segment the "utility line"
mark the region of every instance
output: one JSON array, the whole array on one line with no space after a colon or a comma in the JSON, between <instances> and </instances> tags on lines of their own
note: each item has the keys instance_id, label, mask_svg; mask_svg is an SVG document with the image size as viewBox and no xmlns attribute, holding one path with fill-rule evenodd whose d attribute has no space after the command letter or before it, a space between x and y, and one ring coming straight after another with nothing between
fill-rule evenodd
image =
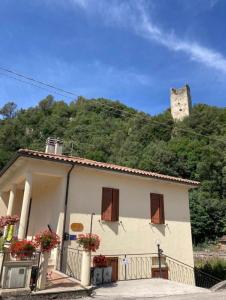
<instances>
[{"instance_id":1,"label":"utility line","mask_svg":"<svg viewBox=\"0 0 226 300\"><path fill-rule=\"evenodd\" d=\"M20 82L31 85L32 86L36 87L40 89L42 89L49 92L54 93L61 96L66 97L64 94L57 92L51 90L44 87L38 85L31 82L28 82L24 80L17 78L14 77L7 74L3 73L0 72L0 75L7 77L11 79L13 79L19 82Z\"/></svg>"},{"instance_id":2,"label":"utility line","mask_svg":"<svg viewBox=\"0 0 226 300\"><path fill-rule=\"evenodd\" d=\"M53 89L55 89L61 92L68 94L72 96L72 95L77 97L78 95L75 94L69 91L67 91L61 88L59 88L51 84L47 83L46 83L42 81L37 80L31 77L26 76L22 74L0 66L0 69L4 71L15 75L21 77L30 81L32 81L38 83L42 85L44 85Z\"/></svg>"},{"instance_id":3,"label":"utility line","mask_svg":"<svg viewBox=\"0 0 226 300\"><path fill-rule=\"evenodd\" d=\"M57 87L52 84L46 83L42 81L37 80L31 77L26 76L22 74L0 66L0 69L4 71L15 75L23 78L27 80L32 81L37 83L51 88L65 93L71 95L78 97L79 97L79 95L69 91ZM129 115L134 117L139 116L139 113L131 113L127 111L125 111L119 108L101 102L94 103L114 110L118 110L116 112L110 111L108 110L109 113L118 114L119 116L119 112L121 112L120 116L125 117L125 114ZM175 128L179 131L185 132L191 134L193 134L197 136L203 137L221 142L221 143L225 143L225 141L217 138L198 133L193 130L192 131L187 129L181 128ZM166 127L171 127L171 125L155 120L150 120L144 119L143 121L156 123ZM42 87L32 84L34 86L39 87L37 88L42 88ZM14 77L9 77L16 80L19 80ZM27 83L30 84L28 82L24 81L21 82ZM60 95L65 97L65 95L61 94ZM148 113L144 115L148 116Z\"/></svg>"}]
</instances>

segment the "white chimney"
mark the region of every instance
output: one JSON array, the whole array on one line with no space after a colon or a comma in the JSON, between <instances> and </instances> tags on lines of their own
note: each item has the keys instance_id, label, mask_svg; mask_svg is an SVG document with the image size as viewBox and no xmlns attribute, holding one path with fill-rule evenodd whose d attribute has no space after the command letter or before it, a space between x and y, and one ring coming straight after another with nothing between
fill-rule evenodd
<instances>
[{"instance_id":1,"label":"white chimney","mask_svg":"<svg viewBox=\"0 0 226 300\"><path fill-rule=\"evenodd\" d=\"M48 139L47 137L46 146L45 153L54 154L56 154L61 155L63 150L63 141L58 138L57 139L55 138L49 137Z\"/></svg>"},{"instance_id":2,"label":"white chimney","mask_svg":"<svg viewBox=\"0 0 226 300\"><path fill-rule=\"evenodd\" d=\"M56 138L55 145L55 154L57 154L62 155L63 147L63 141L58 138L57 140Z\"/></svg>"},{"instance_id":3,"label":"white chimney","mask_svg":"<svg viewBox=\"0 0 226 300\"><path fill-rule=\"evenodd\" d=\"M54 154L55 152L55 139L50 137L48 137L46 141L46 146L45 153Z\"/></svg>"}]
</instances>

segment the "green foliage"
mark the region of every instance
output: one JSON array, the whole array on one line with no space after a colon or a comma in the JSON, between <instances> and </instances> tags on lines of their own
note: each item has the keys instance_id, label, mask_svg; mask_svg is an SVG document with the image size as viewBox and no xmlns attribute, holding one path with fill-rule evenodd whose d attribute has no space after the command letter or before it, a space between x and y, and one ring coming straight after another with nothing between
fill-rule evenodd
<instances>
[{"instance_id":1,"label":"green foliage","mask_svg":"<svg viewBox=\"0 0 226 300\"><path fill-rule=\"evenodd\" d=\"M222 280L226 280L226 261L223 259L218 258L214 258L206 261L202 260L196 261L195 266L199 271L202 271L206 273Z\"/></svg>"},{"instance_id":2,"label":"green foliage","mask_svg":"<svg viewBox=\"0 0 226 300\"><path fill-rule=\"evenodd\" d=\"M151 116L128 107L117 101L113 102L104 98L88 100L82 97L68 104L63 101L56 101L52 96L48 96L35 107L19 110L12 104L7 103L0 111L3 117L0 121L0 168L4 166L18 148L28 148L36 150L44 150L46 137L53 136L63 139L65 144L64 148L65 154L84 157L105 162L110 162L123 165L201 181L201 188L190 192L190 202L193 240L195 244L201 243L210 240L214 240L226 232L226 109L200 104L193 107L190 117L180 122L174 122L168 110L156 116Z\"/></svg>"},{"instance_id":3,"label":"green foliage","mask_svg":"<svg viewBox=\"0 0 226 300\"><path fill-rule=\"evenodd\" d=\"M11 118L15 116L16 112L17 105L13 102L9 102L5 104L0 110L0 116L1 114L4 118L8 119L6 118Z\"/></svg>"}]
</instances>

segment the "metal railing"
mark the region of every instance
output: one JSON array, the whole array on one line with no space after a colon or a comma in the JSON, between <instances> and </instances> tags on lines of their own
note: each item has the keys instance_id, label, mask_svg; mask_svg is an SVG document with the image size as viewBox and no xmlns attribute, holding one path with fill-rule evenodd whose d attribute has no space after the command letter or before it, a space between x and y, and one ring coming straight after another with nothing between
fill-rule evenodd
<instances>
[{"instance_id":1,"label":"metal railing","mask_svg":"<svg viewBox=\"0 0 226 300\"><path fill-rule=\"evenodd\" d=\"M144 279L151 278L152 259L152 255L154 255L154 253L150 254L124 254L110 255L106 255L107 258L116 257L118 258L118 281L127 280Z\"/></svg>"},{"instance_id":2,"label":"metal railing","mask_svg":"<svg viewBox=\"0 0 226 300\"><path fill-rule=\"evenodd\" d=\"M82 253L83 251L76 249L68 247L64 247L63 249L58 249L57 269L58 270L64 273L69 276L74 278L80 281L81 279L81 271L82 257ZM60 258L62 258L62 263L60 263ZM61 255L61 251L63 251L63 255ZM62 267L62 269L60 269L60 264Z\"/></svg>"},{"instance_id":3,"label":"metal railing","mask_svg":"<svg viewBox=\"0 0 226 300\"><path fill-rule=\"evenodd\" d=\"M195 285L199 287L208 288L210 288L215 285L221 281L222 280L198 269L182 262L167 255L165 255L169 271L169 279L175 281L188 284Z\"/></svg>"},{"instance_id":4,"label":"metal railing","mask_svg":"<svg viewBox=\"0 0 226 300\"><path fill-rule=\"evenodd\" d=\"M205 288L210 288L221 281L220 279L182 262L171 257L167 255L160 255L161 262L160 267L162 270L159 269L159 260L158 253L147 253L145 254L126 254L106 255L107 258L116 257L118 258L118 281L141 279L147 279L155 277L161 277L164 278L163 271L166 270L167 274L166 278L170 280L186 284L194 285ZM160 271L157 276L153 276L152 272L152 268L156 269Z\"/></svg>"},{"instance_id":5,"label":"metal railing","mask_svg":"<svg viewBox=\"0 0 226 300\"><path fill-rule=\"evenodd\" d=\"M142 279L147 279L155 277L159 277L166 278L170 280L186 284L194 285L205 288L210 288L221 281L220 279L202 271L201 271L194 267L184 263L174 258L164 254L159 255L159 253L144 253L142 254L126 254L104 255L108 258L116 259L118 278L119 281ZM61 272L80 281L81 277L82 251L74 248L66 247L63 250L62 260L63 258ZM57 269L59 270L60 264L58 260ZM153 270L157 271L157 275L153 273ZM58 258L60 255L60 248L58 252ZM158 263L160 259L162 263ZM92 255L93 258L96 255Z\"/></svg>"}]
</instances>

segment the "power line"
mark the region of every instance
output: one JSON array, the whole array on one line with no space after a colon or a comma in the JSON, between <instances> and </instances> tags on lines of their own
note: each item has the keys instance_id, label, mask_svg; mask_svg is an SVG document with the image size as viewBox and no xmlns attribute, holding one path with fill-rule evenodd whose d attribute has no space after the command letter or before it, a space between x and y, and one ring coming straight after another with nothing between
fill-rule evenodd
<instances>
[{"instance_id":1,"label":"power line","mask_svg":"<svg viewBox=\"0 0 226 300\"><path fill-rule=\"evenodd\" d=\"M26 76L22 74L0 66L0 69L4 71L15 75L23 78L27 80L32 81L37 83L51 88L65 93L71 95L78 97L78 94L76 94L67 90L62 89L57 87L52 84L46 83L42 81L37 80L31 77ZM135 117L140 115L136 112L137 113L131 113L129 112L104 103L102 102L98 102L94 103L96 104L118 111L114 112L108 110L109 113L111 113L119 115L119 111L120 113L121 111L120 116L125 117L125 114ZM221 142L221 143L225 143L225 141L217 138L198 133L193 130L192 131L188 129L181 128L177 128L178 131L187 132L185 133L193 134L197 136L203 137ZM147 122L151 122L167 127L172 126L169 124L167 124L153 119L149 121L150 120L143 119ZM14 77L9 77L16 80L21 81ZM32 84L34 86L39 87L37 88L42 88L42 87ZM60 95L65 97L65 95L61 94ZM21 82L27 83L29 83L25 81Z\"/></svg>"},{"instance_id":2,"label":"power line","mask_svg":"<svg viewBox=\"0 0 226 300\"><path fill-rule=\"evenodd\" d=\"M19 79L4 73L0 73L0 75L16 80L16 81L24 83L29 85L34 86L40 89L42 89L49 92L54 93L61 96L66 97L64 94L57 92L51 90L38 85L21 79ZM72 101L72 98L71 99Z\"/></svg>"},{"instance_id":3,"label":"power line","mask_svg":"<svg viewBox=\"0 0 226 300\"><path fill-rule=\"evenodd\" d=\"M5 68L1 66L0 65L0 69L4 71L15 75L21 77L30 81L32 81L40 84L51 88L70 95L73 96L77 96L75 97L79 96L69 91L57 87L52 84L37 80L31 77L26 76L22 74L11 70L7 68Z\"/></svg>"}]
</instances>

